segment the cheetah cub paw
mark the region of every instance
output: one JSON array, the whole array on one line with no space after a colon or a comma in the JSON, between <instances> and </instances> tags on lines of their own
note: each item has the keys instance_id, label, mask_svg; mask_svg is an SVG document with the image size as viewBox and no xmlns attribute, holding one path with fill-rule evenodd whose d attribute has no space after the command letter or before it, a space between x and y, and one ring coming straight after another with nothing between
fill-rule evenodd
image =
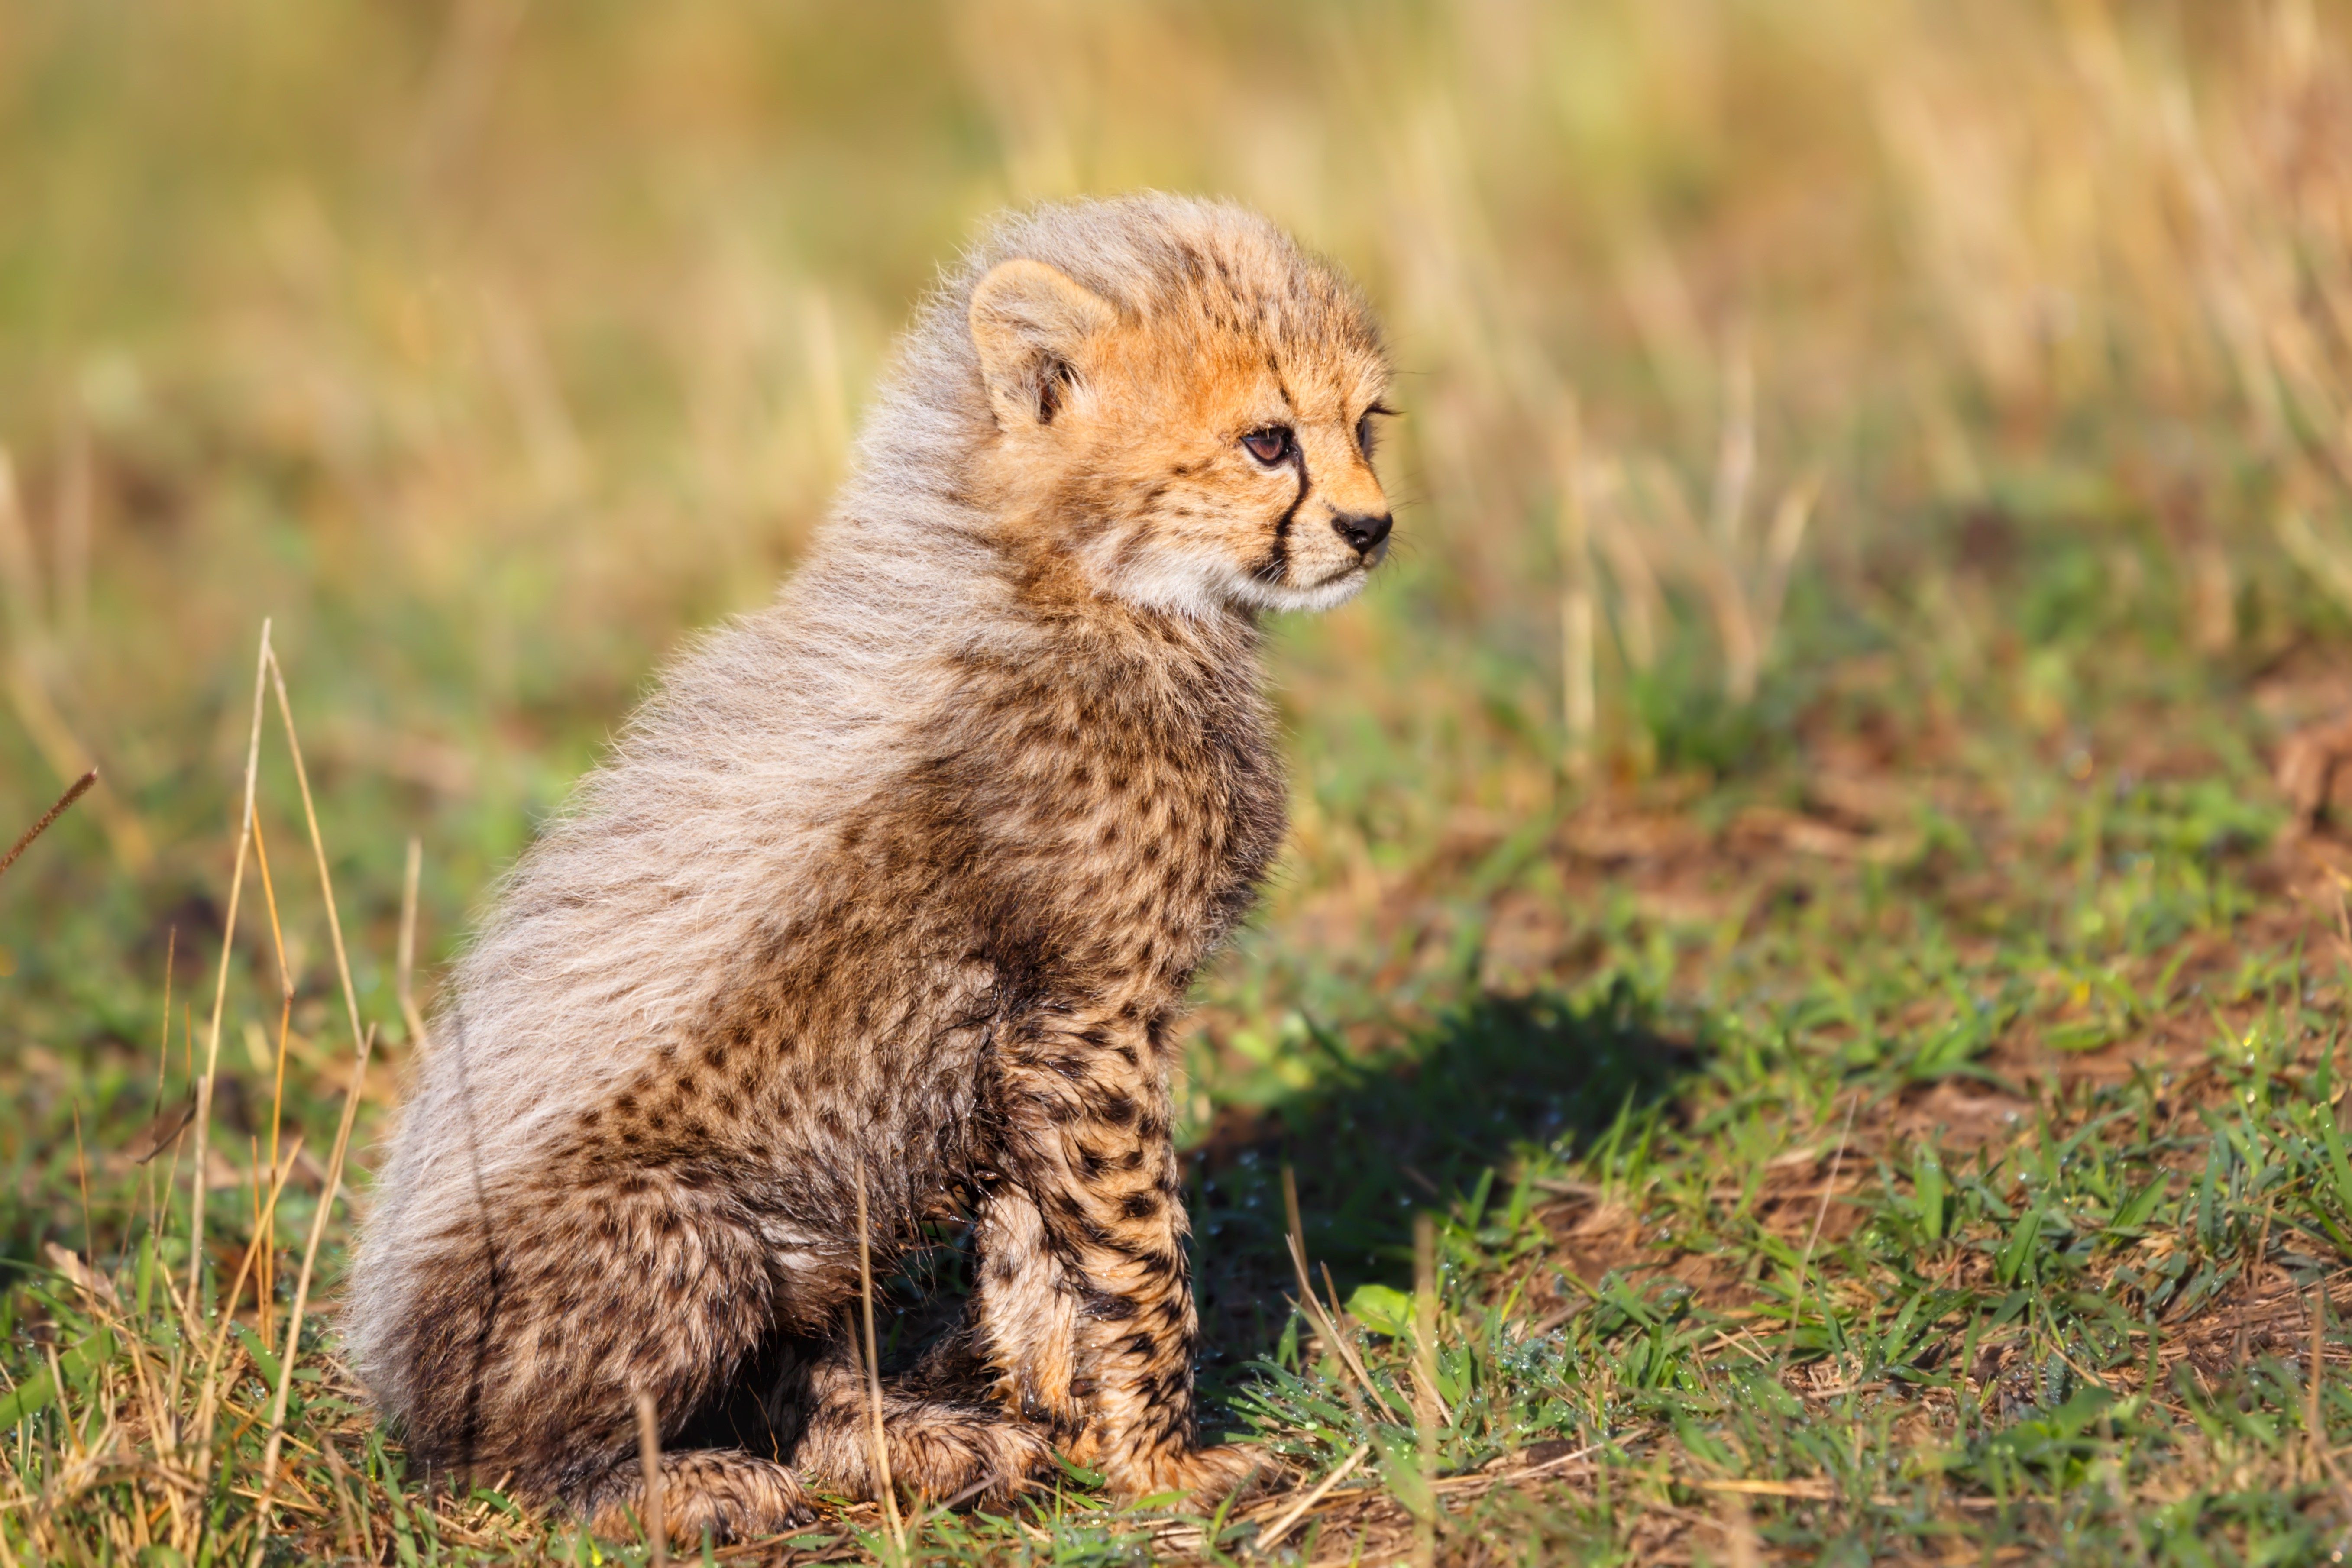
<instances>
[{"instance_id":1,"label":"cheetah cub paw","mask_svg":"<svg viewBox=\"0 0 2352 1568\"><path fill-rule=\"evenodd\" d=\"M1108 1489L1123 1501L1172 1492L1185 1493L1194 1507L1209 1507L1227 1499L1250 1496L1271 1482L1278 1470L1278 1462L1260 1446L1230 1445L1151 1455L1137 1462L1108 1466Z\"/></svg>"}]
</instances>

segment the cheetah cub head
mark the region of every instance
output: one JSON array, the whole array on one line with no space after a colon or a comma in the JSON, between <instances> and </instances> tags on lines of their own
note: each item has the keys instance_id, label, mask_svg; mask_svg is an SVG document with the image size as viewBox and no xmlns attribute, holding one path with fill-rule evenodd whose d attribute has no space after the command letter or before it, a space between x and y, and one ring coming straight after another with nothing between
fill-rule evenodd
<instances>
[{"instance_id":1,"label":"cheetah cub head","mask_svg":"<svg viewBox=\"0 0 2352 1568\"><path fill-rule=\"evenodd\" d=\"M1260 217L1236 207L1162 196L1046 210L1003 234L970 290L966 318L993 430L981 455L982 476L1010 533L1029 545L1037 568L1087 592L1201 616L1223 610L1329 608L1351 597L1387 552L1392 516L1371 459L1391 373L1369 309L1349 281Z\"/></svg>"}]
</instances>

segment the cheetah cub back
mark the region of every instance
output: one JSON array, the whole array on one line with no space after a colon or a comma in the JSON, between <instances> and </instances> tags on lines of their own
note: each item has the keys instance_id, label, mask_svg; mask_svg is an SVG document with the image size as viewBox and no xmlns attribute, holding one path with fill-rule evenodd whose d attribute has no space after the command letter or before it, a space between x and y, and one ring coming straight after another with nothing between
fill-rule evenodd
<instances>
[{"instance_id":1,"label":"cheetah cub back","mask_svg":"<svg viewBox=\"0 0 2352 1568\"><path fill-rule=\"evenodd\" d=\"M381 1177L344 1314L355 1365L420 1464L569 1506L615 1531L645 1500L634 1415L641 1394L658 1412L664 1516L680 1540L761 1536L805 1518L807 1488L871 1497L878 1487L847 1320L857 1293L856 1189L863 1180L883 1257L951 1204L974 1216L977 1282L950 1354L885 1393L889 1472L928 1499L1003 1499L1063 1451L1102 1468L1118 1496L1230 1491L1253 1468L1246 1450L1198 1446L1192 1381L1198 1338L1167 1080L1188 981L1251 902L1284 831L1284 787L1260 691L1259 615L1343 602L1383 557L1391 518L1370 457L1390 371L1368 308L1338 272L1241 207L1150 195L1042 209L1005 221L921 310L858 445L854 471L810 557L772 607L716 633L679 663L512 873L455 975Z\"/></svg>"}]
</instances>

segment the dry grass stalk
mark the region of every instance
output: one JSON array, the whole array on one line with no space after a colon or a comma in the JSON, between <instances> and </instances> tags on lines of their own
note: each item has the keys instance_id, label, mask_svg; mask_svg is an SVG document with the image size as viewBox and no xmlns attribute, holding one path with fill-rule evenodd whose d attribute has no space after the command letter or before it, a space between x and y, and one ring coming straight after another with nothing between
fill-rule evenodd
<instances>
[{"instance_id":1,"label":"dry grass stalk","mask_svg":"<svg viewBox=\"0 0 2352 1568\"><path fill-rule=\"evenodd\" d=\"M666 1517L666 1486L662 1475L658 1419L654 1399L649 1393L640 1387L635 1394L643 1509L642 1523L653 1568L667 1568L668 1538Z\"/></svg>"},{"instance_id":2,"label":"dry grass stalk","mask_svg":"<svg viewBox=\"0 0 2352 1568\"><path fill-rule=\"evenodd\" d=\"M1756 469L1753 373L1742 350L1732 351L1724 372L1726 412L1706 526L1698 523L1680 477L1663 459L1648 455L1635 457L1627 469L1613 460L1583 459L1562 480L1561 550L1564 562L1564 668L1590 668L1591 633L1578 634L1576 546L1598 548L1608 563L1622 650L1630 669L1645 673L1656 665L1659 627L1669 614L1662 582L1675 579L1692 588L1707 606L1723 665L1723 690L1735 704L1751 702L1778 636L1786 594L1824 481L1819 468L1805 472L1782 491L1761 541L1751 542L1745 520ZM1595 706L1570 680L1567 701L1571 710ZM1638 504L1642 521L1628 519L1620 505L1627 498ZM1579 725L1570 719L1571 745Z\"/></svg>"},{"instance_id":3,"label":"dry grass stalk","mask_svg":"<svg viewBox=\"0 0 2352 1568\"><path fill-rule=\"evenodd\" d=\"M1413 1230L1415 1275L1414 1364L1417 1385L1416 1419L1421 1420L1423 1402L1434 1422L1423 1421L1423 1425L1452 1424L1453 1415L1438 1385L1436 1354L1438 1298L1435 1268L1434 1221L1426 1210L1416 1214Z\"/></svg>"},{"instance_id":4,"label":"dry grass stalk","mask_svg":"<svg viewBox=\"0 0 2352 1568\"><path fill-rule=\"evenodd\" d=\"M60 778L73 780L90 768L91 749L79 739L51 701L35 659L22 653L6 663L5 673L9 695L18 719L46 760ZM91 806L106 834L119 867L132 876L143 874L153 860L153 847L142 820L100 779L93 787Z\"/></svg>"},{"instance_id":5,"label":"dry grass stalk","mask_svg":"<svg viewBox=\"0 0 2352 1568\"><path fill-rule=\"evenodd\" d=\"M256 1505L256 1539L249 1562L257 1568L269 1529L269 1506L275 1489L285 1432L286 1413L317 1258L338 1194L374 1034L372 1026L366 1031L354 1061L333 1146L298 1277L294 1298L289 1311L285 1343L270 1411L268 1436L265 1446L261 1492Z\"/></svg>"},{"instance_id":6,"label":"dry grass stalk","mask_svg":"<svg viewBox=\"0 0 2352 1568\"><path fill-rule=\"evenodd\" d=\"M254 851L265 898L265 905L271 930L273 956L278 969L281 998L290 999L295 989L288 961L281 921L274 894L274 885L266 847L266 836L260 828L257 816L253 826Z\"/></svg>"},{"instance_id":7,"label":"dry grass stalk","mask_svg":"<svg viewBox=\"0 0 2352 1568\"><path fill-rule=\"evenodd\" d=\"M862 1157L853 1166L858 1231L859 1279L865 1369L870 1420L873 1458L878 1495L892 1548L901 1562L905 1558L906 1538L898 1503L887 1448L874 1314L866 1188Z\"/></svg>"},{"instance_id":8,"label":"dry grass stalk","mask_svg":"<svg viewBox=\"0 0 2352 1568\"><path fill-rule=\"evenodd\" d=\"M1756 595L1756 623L1763 648L1768 652L1777 638L1790 580L1825 479L1818 467L1801 476L1780 497L1768 532Z\"/></svg>"},{"instance_id":9,"label":"dry grass stalk","mask_svg":"<svg viewBox=\"0 0 2352 1568\"><path fill-rule=\"evenodd\" d=\"M29 847L98 781L98 769L92 768L85 773L16 840L5 856L0 856L0 874L4 874Z\"/></svg>"},{"instance_id":10,"label":"dry grass stalk","mask_svg":"<svg viewBox=\"0 0 2352 1568\"><path fill-rule=\"evenodd\" d=\"M298 1277L264 1451L262 1485L256 1509L256 1534L250 1563L257 1568L270 1525L269 1505L277 1484L285 1430L286 1412L316 1259L337 1197L374 1038L374 1027L362 1025L320 828L281 669L268 647L265 630L263 658L273 688L299 788L316 863L332 948L356 1048L338 1129Z\"/></svg>"},{"instance_id":11,"label":"dry grass stalk","mask_svg":"<svg viewBox=\"0 0 2352 1568\"><path fill-rule=\"evenodd\" d=\"M1760 673L1762 652L1746 591L1726 544L1710 539L1697 525L1680 479L1662 459L1647 458L1637 463L1633 472L1654 522L1660 525L1679 574L1704 596L1713 617L1724 668L1723 690L1732 701L1743 703L1753 697Z\"/></svg>"},{"instance_id":12,"label":"dry grass stalk","mask_svg":"<svg viewBox=\"0 0 2352 1568\"><path fill-rule=\"evenodd\" d=\"M2323 1402L2327 1338L2328 1293L2324 1284L2313 1292L2305 1384L2305 1436L2312 1465L2311 1481L2325 1479L2335 1487L2340 1502L2352 1512L2352 1483L2347 1483L2327 1437Z\"/></svg>"},{"instance_id":13,"label":"dry grass stalk","mask_svg":"<svg viewBox=\"0 0 2352 1568\"><path fill-rule=\"evenodd\" d=\"M421 1055L430 1050L430 1038L414 996L413 983L418 894L421 870L421 840L412 835L407 843L395 968L395 998L409 1033L410 1050Z\"/></svg>"},{"instance_id":14,"label":"dry grass stalk","mask_svg":"<svg viewBox=\"0 0 2352 1568\"><path fill-rule=\"evenodd\" d=\"M1286 1163L1281 1172L1287 1226L1286 1243L1299 1289L1299 1303L1324 1345L1336 1354L1376 1410L1388 1411L1392 1406L1373 1383L1352 1342L1339 1328L1336 1300L1328 1311L1315 1291L1309 1277L1294 1173Z\"/></svg>"},{"instance_id":15,"label":"dry grass stalk","mask_svg":"<svg viewBox=\"0 0 2352 1568\"><path fill-rule=\"evenodd\" d=\"M1679 477L1654 455L1633 459L1633 491L1645 516L1639 524L1622 514L1625 471L1616 460L1589 456L1576 397L1539 371L1524 374L1526 405L1548 433L1557 534L1566 772L1585 778L1592 766L1599 717L1597 637L1601 608L1594 562L1596 549L1608 563L1614 618L1625 665L1637 673L1653 669L1669 606L1661 579L1677 579L1695 589L1708 606L1724 665L1724 690L1738 704L1753 700L1777 634L1787 589L1822 481L1818 470L1803 475L1782 493L1762 541L1751 542L1747 520L1758 468L1755 369L1744 330L1729 333L1716 370L1718 409L1716 459L1705 527L1698 524Z\"/></svg>"},{"instance_id":16,"label":"dry grass stalk","mask_svg":"<svg viewBox=\"0 0 2352 1568\"><path fill-rule=\"evenodd\" d=\"M195 1489L199 1493L209 1479L214 1452L215 1424L221 1406L223 1360L234 1323L233 1306L257 1266L257 1254L267 1243L267 1237L257 1234L244 1253L221 1310L215 1318L189 1423ZM199 1304L201 1297L193 1291L177 1304L182 1315L183 1343L202 1343L206 1336ZM285 1165L275 1173L268 1204L271 1213L296 1163L291 1153ZM171 1380L179 1387L184 1368L175 1360ZM292 1152L298 1154L301 1144L298 1139Z\"/></svg>"},{"instance_id":17,"label":"dry grass stalk","mask_svg":"<svg viewBox=\"0 0 2352 1568\"><path fill-rule=\"evenodd\" d=\"M1724 1536L1724 1568L1759 1568L1762 1561L1759 1540L1754 1525L1752 1513L1746 1497L1736 1491L1724 1491L1719 1495L1718 1518Z\"/></svg>"},{"instance_id":18,"label":"dry grass stalk","mask_svg":"<svg viewBox=\"0 0 2352 1568\"><path fill-rule=\"evenodd\" d=\"M90 769L91 749L81 742L50 700L34 658L21 655L7 662L5 673L9 694L18 720L58 777L69 780ZM142 820L100 779L93 787L91 808L97 815L120 868L132 876L143 874L153 861L153 847Z\"/></svg>"},{"instance_id":19,"label":"dry grass stalk","mask_svg":"<svg viewBox=\"0 0 2352 1568\"><path fill-rule=\"evenodd\" d=\"M1371 1444L1359 1445L1344 1460L1253 1540L1253 1550L1262 1552L1271 1551L1371 1452Z\"/></svg>"},{"instance_id":20,"label":"dry grass stalk","mask_svg":"<svg viewBox=\"0 0 2352 1568\"><path fill-rule=\"evenodd\" d=\"M1567 741L1567 768L1571 778L1581 781L1590 776L1593 763L1597 710L1594 648L1596 609L1593 591L1591 528L1583 464L1580 416L1572 396L1560 416L1557 454L1559 550L1560 558L1563 714Z\"/></svg>"},{"instance_id":21,"label":"dry grass stalk","mask_svg":"<svg viewBox=\"0 0 2352 1568\"><path fill-rule=\"evenodd\" d=\"M295 989L289 968L263 832L257 815L252 825L253 846L263 889L280 984L280 1022L274 1057L268 1159L271 1169L277 1169L283 1118L285 1069L290 1034L290 1013ZM260 1277L257 1289L262 1338L269 1339L275 1280L274 1202L266 1215L257 1206L256 1235L268 1240L262 1249Z\"/></svg>"},{"instance_id":22,"label":"dry grass stalk","mask_svg":"<svg viewBox=\"0 0 2352 1568\"><path fill-rule=\"evenodd\" d=\"M1796 1284L1797 1291L1802 1292L1811 1275L1811 1261L1824 1224L1829 1205L1836 1192L1843 1158L1861 1098L1861 1091L1857 1090L1849 1098L1847 1116L1833 1151L1828 1177L1821 1191L1820 1200L1801 1260ZM1790 1318L1790 1332L1793 1341L1798 1314L1792 1310Z\"/></svg>"},{"instance_id":23,"label":"dry grass stalk","mask_svg":"<svg viewBox=\"0 0 2352 1568\"><path fill-rule=\"evenodd\" d=\"M353 1042L363 1057L367 1049L331 877L302 750L295 728L281 668L265 643L264 656L287 740L320 879L324 910Z\"/></svg>"},{"instance_id":24,"label":"dry grass stalk","mask_svg":"<svg viewBox=\"0 0 2352 1568\"><path fill-rule=\"evenodd\" d=\"M1656 667L1660 628L1668 615L1663 588L1637 531L1621 507L1626 489L1623 468L1612 458L1591 463L1585 470L1585 501L1593 538L1606 560L1614 592L1612 605L1622 655L1630 669L1645 674Z\"/></svg>"},{"instance_id":25,"label":"dry grass stalk","mask_svg":"<svg viewBox=\"0 0 2352 1568\"><path fill-rule=\"evenodd\" d=\"M224 924L221 953L208 1030L205 1070L198 1085L192 1186L188 1295L192 1305L202 1302L203 1246L209 1129L222 1023L247 850L255 819L255 796L267 677L271 662L270 641L271 622L265 617L261 631L236 847Z\"/></svg>"},{"instance_id":26,"label":"dry grass stalk","mask_svg":"<svg viewBox=\"0 0 2352 1568\"><path fill-rule=\"evenodd\" d=\"M61 779L70 782L98 770L90 766L91 749L80 741L51 699L46 670L50 658L49 630L42 616L37 567L24 514L14 466L6 449L0 447L0 595L5 595L10 623L5 669L10 700L17 718L43 756ZM138 815L100 781L91 803L121 867L134 874L143 873L153 860L152 842Z\"/></svg>"},{"instance_id":27,"label":"dry grass stalk","mask_svg":"<svg viewBox=\"0 0 2352 1568\"><path fill-rule=\"evenodd\" d=\"M1414 1304L1414 1422L1418 1465L1424 1483L1436 1479L1439 1422L1448 1419L1438 1386L1435 1350L1437 1317L1433 1217L1424 1210L1415 1212L1413 1226ZM1424 1568L1434 1563L1436 1517L1440 1510L1433 1496L1428 1512L1415 1520L1415 1559Z\"/></svg>"},{"instance_id":28,"label":"dry grass stalk","mask_svg":"<svg viewBox=\"0 0 2352 1568\"><path fill-rule=\"evenodd\" d=\"M1757 459L1755 374L1744 331L1731 333L1724 353L1721 378L1723 409L1709 519L1711 538L1726 559L1737 559L1742 550L1748 496L1754 481Z\"/></svg>"},{"instance_id":29,"label":"dry grass stalk","mask_svg":"<svg viewBox=\"0 0 2352 1568\"><path fill-rule=\"evenodd\" d=\"M10 644L20 656L36 641L40 623L37 568L29 534L26 528L14 461L6 448L0 447L0 593L5 593L10 621Z\"/></svg>"}]
</instances>

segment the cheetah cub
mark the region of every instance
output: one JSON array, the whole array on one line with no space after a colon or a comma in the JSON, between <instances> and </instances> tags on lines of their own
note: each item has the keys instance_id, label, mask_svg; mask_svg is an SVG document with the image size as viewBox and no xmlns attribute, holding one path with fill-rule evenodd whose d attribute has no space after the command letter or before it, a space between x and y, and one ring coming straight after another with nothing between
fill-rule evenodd
<instances>
[{"instance_id":1,"label":"cheetah cub","mask_svg":"<svg viewBox=\"0 0 2352 1568\"><path fill-rule=\"evenodd\" d=\"M866 429L832 520L777 604L712 636L677 665L516 868L456 973L378 1184L344 1313L354 1363L421 1465L569 1507L616 1532L645 1502L635 1417L640 1394L658 1413L662 1516L681 1541L758 1537L805 1520L810 1488L870 1498L879 1486L854 1341L861 1179L883 1258L953 1205L973 1218L977 1279L961 1329L884 1396L889 1474L932 1500L1003 1499L1065 1452L1101 1468L1116 1496L1230 1492L1254 1468L1246 1450L1198 1446L1192 1379L1198 1340L1167 1082L1189 979L1251 903L1284 830L1285 788L1260 689L1259 615L1341 604L1383 557L1391 521L1370 453L1391 374L1369 309L1340 274L1241 207L1153 195L1042 209L1004 222L920 310Z\"/></svg>"}]
</instances>

